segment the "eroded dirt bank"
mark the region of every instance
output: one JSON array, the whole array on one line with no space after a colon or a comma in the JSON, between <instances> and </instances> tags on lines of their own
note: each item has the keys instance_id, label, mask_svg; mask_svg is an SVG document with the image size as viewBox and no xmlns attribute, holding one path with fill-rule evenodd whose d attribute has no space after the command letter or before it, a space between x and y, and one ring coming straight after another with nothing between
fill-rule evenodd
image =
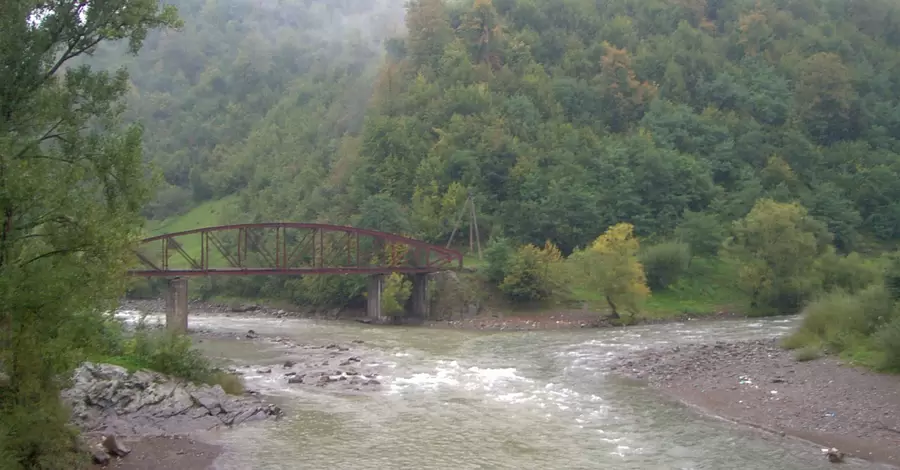
<instances>
[{"instance_id":1,"label":"eroded dirt bank","mask_svg":"<svg viewBox=\"0 0 900 470\"><path fill-rule=\"evenodd\" d=\"M790 352L780 348L776 339L709 344L694 344L646 350L620 358L612 367L614 372L623 376L648 382L651 386L662 390L683 402L724 418L770 431L802 438L827 447L835 447L855 457L896 465L900 465L900 377L876 373L844 364L834 358L823 358L806 362L797 362Z\"/></svg>"}]
</instances>

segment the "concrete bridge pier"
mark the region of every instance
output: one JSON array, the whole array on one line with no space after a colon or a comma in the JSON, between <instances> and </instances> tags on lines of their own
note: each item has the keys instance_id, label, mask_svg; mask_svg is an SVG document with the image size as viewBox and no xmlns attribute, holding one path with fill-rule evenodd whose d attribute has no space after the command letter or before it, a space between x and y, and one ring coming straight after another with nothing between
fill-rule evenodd
<instances>
[{"instance_id":1,"label":"concrete bridge pier","mask_svg":"<svg viewBox=\"0 0 900 470\"><path fill-rule=\"evenodd\" d=\"M188 282L187 278L174 278L170 280L166 296L166 326L169 331L178 334L183 334L187 333L188 323Z\"/></svg>"},{"instance_id":2,"label":"concrete bridge pier","mask_svg":"<svg viewBox=\"0 0 900 470\"><path fill-rule=\"evenodd\" d=\"M368 277L367 288L367 317L377 322L381 322L385 320L381 307L381 301L384 284L384 280L385 276L382 274L373 274Z\"/></svg>"},{"instance_id":3,"label":"concrete bridge pier","mask_svg":"<svg viewBox=\"0 0 900 470\"><path fill-rule=\"evenodd\" d=\"M408 317L412 319L424 321L428 313L428 298L427 293L428 279L428 275L424 273L417 273L412 276L412 287L409 305Z\"/></svg>"}]
</instances>

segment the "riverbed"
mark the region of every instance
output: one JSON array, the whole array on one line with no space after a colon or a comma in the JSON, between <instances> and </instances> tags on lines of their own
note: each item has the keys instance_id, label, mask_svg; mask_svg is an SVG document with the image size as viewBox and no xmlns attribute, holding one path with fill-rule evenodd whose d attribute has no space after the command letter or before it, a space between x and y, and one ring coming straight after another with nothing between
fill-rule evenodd
<instances>
[{"instance_id":1,"label":"riverbed","mask_svg":"<svg viewBox=\"0 0 900 470\"><path fill-rule=\"evenodd\" d=\"M591 329L560 331L494 332L379 326L298 319L248 318L191 314L190 327L215 331L219 336L204 338L197 346L250 371L245 377L248 386L276 400L287 415L278 422L240 427L217 435L226 450L214 463L216 469L581 469L819 469L829 465L815 445L754 430L701 414L641 384L615 377L608 368L618 355L652 347L704 341L723 341L768 338L789 332L797 320L791 318L650 325L621 329ZM255 374L253 369L284 363L286 352L261 339L247 339L245 333L251 329L263 337L281 336L305 345L364 341L363 365L377 372L382 389L361 393L292 386L276 374ZM889 468L851 458L844 468Z\"/></svg>"}]
</instances>

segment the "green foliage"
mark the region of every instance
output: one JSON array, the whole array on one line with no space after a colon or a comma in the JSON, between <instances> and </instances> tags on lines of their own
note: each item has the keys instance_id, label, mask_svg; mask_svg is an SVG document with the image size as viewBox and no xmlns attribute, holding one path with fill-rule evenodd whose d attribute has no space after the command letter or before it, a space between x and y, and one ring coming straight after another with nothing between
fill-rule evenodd
<instances>
[{"instance_id":1,"label":"green foliage","mask_svg":"<svg viewBox=\"0 0 900 470\"><path fill-rule=\"evenodd\" d=\"M682 277L664 290L653 292L646 302L646 314L656 317L664 317L676 314L688 314L700 316L722 311L747 312L749 301L746 295L738 286L739 265L724 258L714 257L695 257Z\"/></svg>"},{"instance_id":2,"label":"green foliage","mask_svg":"<svg viewBox=\"0 0 900 470\"><path fill-rule=\"evenodd\" d=\"M194 348L189 337L172 333L165 330L151 330L141 319L133 332L124 331L121 324L115 319L107 319L102 326L105 342L97 346L89 355L92 360L120 365L132 371L147 369L194 382L213 385L219 383L227 393L239 395L243 392L243 383L240 377L218 370L199 350Z\"/></svg>"},{"instance_id":3,"label":"green foliage","mask_svg":"<svg viewBox=\"0 0 900 470\"><path fill-rule=\"evenodd\" d=\"M101 46L91 61L111 70L127 64L132 71L129 117L145 122L147 156L162 172L163 186L144 213L158 220L212 198L233 197L235 208L222 218L230 223L251 220L324 221L395 229L434 242L443 242L455 223L463 188L472 190L483 234L508 237L515 245L551 241L567 254L618 222L629 221L641 238L687 242L695 256L714 256L732 223L746 216L759 198L801 203L832 235L839 253L892 243L900 235L899 88L892 72L900 57L896 22L900 6L878 0L796 4L778 1L708 3L702 8L678 2L564 0L414 1L403 15L397 2L353 0L282 1L277 8L263 8L247 0L174 0L185 13L184 27L179 34L148 34L146 48L138 57L121 59L121 48ZM277 291L283 297L295 297L295 287L266 281L231 281L215 286L222 293Z\"/></svg>"},{"instance_id":4,"label":"green foliage","mask_svg":"<svg viewBox=\"0 0 900 470\"><path fill-rule=\"evenodd\" d=\"M436 182L432 182L426 189L419 187L415 189L411 203L411 208L413 225L419 238L430 242L441 243L446 242L452 232L455 223L465 221L465 224L460 224L458 230L468 230L468 222L471 218L462 218L460 212L464 207L467 196L465 188L458 182L453 182L442 194Z\"/></svg>"},{"instance_id":5,"label":"green foliage","mask_svg":"<svg viewBox=\"0 0 900 470\"><path fill-rule=\"evenodd\" d=\"M560 292L565 283L565 275L562 269L562 255L555 246L548 241L542 249L532 245L525 245L519 248L511 258L507 261L505 274L499 288L507 297L516 302L531 302L547 300Z\"/></svg>"},{"instance_id":6,"label":"green foliage","mask_svg":"<svg viewBox=\"0 0 900 470\"><path fill-rule=\"evenodd\" d=\"M825 251L829 237L822 224L808 216L806 210L797 203L786 204L768 200L759 200L746 217L734 223L734 234L728 243L726 254L741 265L740 280L743 288L751 298L751 306L757 311L763 313L796 312L817 292L821 285L819 274L816 269L819 256Z\"/></svg>"},{"instance_id":7,"label":"green foliage","mask_svg":"<svg viewBox=\"0 0 900 470\"><path fill-rule=\"evenodd\" d=\"M140 233L139 211L150 193L141 154L142 134L140 126L122 126L122 100L130 83L124 70L108 73L77 65L73 59L95 51L97 44L124 39L129 52L137 53L150 30L179 24L174 9L152 0L116 0L92 3L86 10L83 2L65 1L46 3L23 1L5 2L0 17L0 149L0 363L8 380L0 392L0 469L72 469L71 432L66 426L67 416L59 400L60 388L76 363L105 342L101 329L93 329L125 289L124 274L129 247Z\"/></svg>"},{"instance_id":8,"label":"green foliage","mask_svg":"<svg viewBox=\"0 0 900 470\"><path fill-rule=\"evenodd\" d=\"M200 351L192 348L192 344L189 337L167 333L160 333L154 334L145 330L138 329L133 336L125 342L123 356L131 360L133 364L169 375L180 377L196 382L202 382L208 378L212 371L207 360Z\"/></svg>"},{"instance_id":9,"label":"green foliage","mask_svg":"<svg viewBox=\"0 0 900 470\"><path fill-rule=\"evenodd\" d=\"M646 284L646 279L643 267L638 259L639 243L633 232L633 225L621 223L612 227L596 239L590 247L584 250L578 250L569 257L569 265L575 279L579 280L584 287L602 294L611 310L613 318L620 318L619 309L629 313L632 317L640 312L644 302L650 291Z\"/></svg>"},{"instance_id":10,"label":"green foliage","mask_svg":"<svg viewBox=\"0 0 900 470\"><path fill-rule=\"evenodd\" d=\"M516 257L516 251L512 244L508 239L502 237L492 238L484 252L484 256L486 263L483 271L488 281L497 285L501 284L506 276L511 262Z\"/></svg>"},{"instance_id":11,"label":"green foliage","mask_svg":"<svg viewBox=\"0 0 900 470\"><path fill-rule=\"evenodd\" d=\"M403 314L405 305L411 294L412 290L412 284L406 277L399 273L393 273L385 278L384 286L381 297L381 308L382 314L389 316L398 316Z\"/></svg>"},{"instance_id":12,"label":"green foliage","mask_svg":"<svg viewBox=\"0 0 900 470\"><path fill-rule=\"evenodd\" d=\"M640 261L644 268L648 286L654 291L662 290L675 283L688 269L691 259L690 244L670 242L648 247L640 255Z\"/></svg>"},{"instance_id":13,"label":"green foliage","mask_svg":"<svg viewBox=\"0 0 900 470\"><path fill-rule=\"evenodd\" d=\"M852 295L842 291L832 292L813 302L807 307L803 321L797 330L784 340L784 346L793 349L802 349L825 348L828 352L840 354L849 358L866 358L864 364L887 370L900 370L900 345L897 328L900 323L900 311L886 288L880 284L876 284Z\"/></svg>"},{"instance_id":14,"label":"green foliage","mask_svg":"<svg viewBox=\"0 0 900 470\"><path fill-rule=\"evenodd\" d=\"M885 260L886 264L884 274L885 286L892 297L896 300L900 300L900 252L894 252L885 256Z\"/></svg>"},{"instance_id":15,"label":"green foliage","mask_svg":"<svg viewBox=\"0 0 900 470\"><path fill-rule=\"evenodd\" d=\"M877 348L882 351L883 355L879 365L883 369L900 372L900 315L896 315L890 322L883 326L874 336L874 341Z\"/></svg>"},{"instance_id":16,"label":"green foliage","mask_svg":"<svg viewBox=\"0 0 900 470\"><path fill-rule=\"evenodd\" d=\"M723 242L727 237L727 228L716 215L711 213L685 211L682 219L675 230L675 236L678 241L688 244L692 254L700 256L717 254Z\"/></svg>"},{"instance_id":17,"label":"green foliage","mask_svg":"<svg viewBox=\"0 0 900 470\"><path fill-rule=\"evenodd\" d=\"M839 289L851 294L857 293L874 284L879 283L882 279L883 266L874 260L865 259L857 253L851 253L845 256L838 255L830 249L820 258L817 269L822 274L822 289L827 292Z\"/></svg>"},{"instance_id":18,"label":"green foliage","mask_svg":"<svg viewBox=\"0 0 900 470\"><path fill-rule=\"evenodd\" d=\"M358 276L332 275L311 275L285 281L285 287L290 293L291 301L298 305L306 305L314 307L329 307L345 305L355 298L359 297L365 289L365 279Z\"/></svg>"}]
</instances>

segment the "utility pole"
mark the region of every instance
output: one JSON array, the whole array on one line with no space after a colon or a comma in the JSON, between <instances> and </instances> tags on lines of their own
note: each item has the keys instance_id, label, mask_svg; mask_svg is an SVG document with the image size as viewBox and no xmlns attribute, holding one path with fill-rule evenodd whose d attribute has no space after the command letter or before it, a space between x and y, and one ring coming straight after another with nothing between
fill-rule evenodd
<instances>
[{"instance_id":1,"label":"utility pole","mask_svg":"<svg viewBox=\"0 0 900 470\"><path fill-rule=\"evenodd\" d=\"M477 222L477 218L475 205L471 190L467 190L467 198L463 205L454 225L453 229L446 246L448 248L450 247L461 222L468 209L470 218L469 229L469 251L474 252L476 246L479 260L483 259L482 249L480 239L480 235Z\"/></svg>"}]
</instances>

